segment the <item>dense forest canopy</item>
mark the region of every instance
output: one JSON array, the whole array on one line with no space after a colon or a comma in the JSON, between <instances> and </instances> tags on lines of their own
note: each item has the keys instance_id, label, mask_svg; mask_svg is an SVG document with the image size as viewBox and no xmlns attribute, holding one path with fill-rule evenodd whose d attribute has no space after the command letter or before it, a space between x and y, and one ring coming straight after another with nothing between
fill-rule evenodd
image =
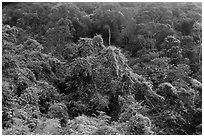
<instances>
[{"instance_id":1,"label":"dense forest canopy","mask_svg":"<svg viewBox=\"0 0 204 137\"><path fill-rule=\"evenodd\" d=\"M202 3L190 2L165 3L159 2L152 3L132 2L52 2L23 2L3 2L2 17L2 126L3 134L10 135L81 135L85 134L92 135L195 135L202 134L202 9Z\"/></svg>"}]
</instances>

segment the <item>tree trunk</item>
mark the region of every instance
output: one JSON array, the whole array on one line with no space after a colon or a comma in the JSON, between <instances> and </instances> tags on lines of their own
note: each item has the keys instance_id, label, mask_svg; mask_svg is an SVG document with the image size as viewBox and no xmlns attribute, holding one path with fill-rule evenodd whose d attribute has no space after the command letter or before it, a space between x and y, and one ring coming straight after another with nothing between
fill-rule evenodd
<instances>
[{"instance_id":1,"label":"tree trunk","mask_svg":"<svg viewBox=\"0 0 204 137\"><path fill-rule=\"evenodd\" d=\"M203 63L202 62L202 45L200 45L199 54L199 64Z\"/></svg>"},{"instance_id":2,"label":"tree trunk","mask_svg":"<svg viewBox=\"0 0 204 137\"><path fill-rule=\"evenodd\" d=\"M111 33L110 26L108 27L109 37L109 47L111 43Z\"/></svg>"},{"instance_id":3,"label":"tree trunk","mask_svg":"<svg viewBox=\"0 0 204 137\"><path fill-rule=\"evenodd\" d=\"M111 93L111 97L109 106L110 110L109 114L111 118L111 121L117 121L119 118L119 116L121 112L121 107L119 103L119 97L118 93Z\"/></svg>"}]
</instances>

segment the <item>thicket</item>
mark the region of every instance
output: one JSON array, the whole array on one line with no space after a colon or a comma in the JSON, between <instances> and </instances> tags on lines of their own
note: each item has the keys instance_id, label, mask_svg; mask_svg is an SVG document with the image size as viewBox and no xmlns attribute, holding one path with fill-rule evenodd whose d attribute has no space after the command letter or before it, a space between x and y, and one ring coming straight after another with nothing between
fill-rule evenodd
<instances>
[{"instance_id":1,"label":"thicket","mask_svg":"<svg viewBox=\"0 0 204 137\"><path fill-rule=\"evenodd\" d=\"M202 40L201 9L200 3L3 3L2 46L2 122L3 134L10 135L80 135L86 134L93 135L193 135L202 134L202 61L201 44Z\"/></svg>"}]
</instances>

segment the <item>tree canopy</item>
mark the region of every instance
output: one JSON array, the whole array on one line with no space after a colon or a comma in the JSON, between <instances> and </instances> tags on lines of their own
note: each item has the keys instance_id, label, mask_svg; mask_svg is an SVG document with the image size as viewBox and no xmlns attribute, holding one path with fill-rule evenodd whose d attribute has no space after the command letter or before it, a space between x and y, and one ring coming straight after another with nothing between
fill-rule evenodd
<instances>
[{"instance_id":1,"label":"tree canopy","mask_svg":"<svg viewBox=\"0 0 204 137\"><path fill-rule=\"evenodd\" d=\"M108 3L100 2L63 2L56 2L40 3L36 2L24 3L3 3L2 18L2 134L9 135L112 135L198 135L202 134L202 14L201 3L160 3L112 2Z\"/></svg>"}]
</instances>

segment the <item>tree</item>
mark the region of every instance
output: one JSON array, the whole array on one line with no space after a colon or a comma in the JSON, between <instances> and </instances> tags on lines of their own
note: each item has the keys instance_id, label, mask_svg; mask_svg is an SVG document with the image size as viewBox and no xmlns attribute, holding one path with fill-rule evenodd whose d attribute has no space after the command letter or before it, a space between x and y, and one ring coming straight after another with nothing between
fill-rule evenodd
<instances>
[{"instance_id":1,"label":"tree","mask_svg":"<svg viewBox=\"0 0 204 137\"><path fill-rule=\"evenodd\" d=\"M49 49L56 48L57 51L51 51L54 52L60 52L61 50L65 45L66 44L72 41L73 39L73 35L75 31L73 27L72 23L69 19L65 19L61 18L57 23L54 28L49 28L51 29L47 30L46 35L47 41L46 39L47 43L47 46L45 46ZM50 48L51 47L53 48Z\"/></svg>"},{"instance_id":2,"label":"tree","mask_svg":"<svg viewBox=\"0 0 204 137\"><path fill-rule=\"evenodd\" d=\"M162 5L158 5L150 4L145 7L146 8L141 8L141 9L138 13L135 18L138 24L141 23L146 23L150 22L157 23L164 23L164 22L169 20L173 17L172 16L171 10L170 10ZM170 24L171 26L171 23Z\"/></svg>"},{"instance_id":3,"label":"tree","mask_svg":"<svg viewBox=\"0 0 204 137\"><path fill-rule=\"evenodd\" d=\"M129 23L126 28L122 30L120 44L125 44L127 45L126 49L131 51L133 56L136 56L137 52L142 49L152 49L152 50L156 49L160 50L161 49L160 44L162 44L165 39L168 35L174 35L175 33L175 32L171 26L169 25L159 23L155 23L151 22L147 23L135 24L135 22L129 22ZM128 46L129 44L129 48Z\"/></svg>"},{"instance_id":4,"label":"tree","mask_svg":"<svg viewBox=\"0 0 204 137\"><path fill-rule=\"evenodd\" d=\"M111 41L115 42L117 37L120 32L122 28L121 29L122 25L124 16L119 10L118 7L119 5L111 3L110 4L106 3L103 3L99 8L95 10L92 16L92 18L93 20L100 32L106 31L106 34L102 33L103 36L106 42L107 41L108 41L109 45ZM107 28L108 30L108 36L107 33Z\"/></svg>"}]
</instances>

